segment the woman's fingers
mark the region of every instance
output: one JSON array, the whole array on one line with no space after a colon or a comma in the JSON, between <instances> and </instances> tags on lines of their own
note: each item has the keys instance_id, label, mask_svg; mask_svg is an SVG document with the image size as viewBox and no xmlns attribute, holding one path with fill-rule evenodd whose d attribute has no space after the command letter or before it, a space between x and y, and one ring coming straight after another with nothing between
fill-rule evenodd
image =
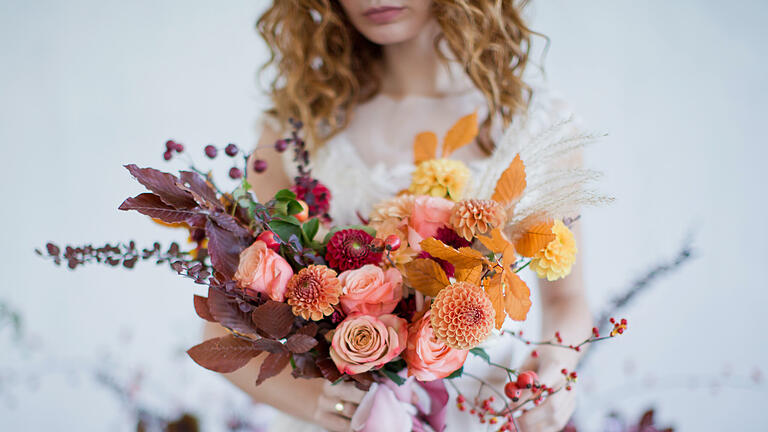
<instances>
[{"instance_id":1,"label":"woman's fingers","mask_svg":"<svg viewBox=\"0 0 768 432\"><path fill-rule=\"evenodd\" d=\"M316 422L324 428L332 432L349 432L351 428L350 420L346 418L332 414L328 412L319 413L316 417Z\"/></svg>"},{"instance_id":2,"label":"woman's fingers","mask_svg":"<svg viewBox=\"0 0 768 432\"><path fill-rule=\"evenodd\" d=\"M366 393L358 388L353 384L348 382L342 382L335 385L327 381L324 384L324 392L326 395L336 397L343 401L348 401L357 404L362 400Z\"/></svg>"},{"instance_id":3,"label":"woman's fingers","mask_svg":"<svg viewBox=\"0 0 768 432\"><path fill-rule=\"evenodd\" d=\"M357 404L349 401L344 401L334 396L320 395L318 407L323 412L328 412L340 416L351 418L354 414L357 408Z\"/></svg>"}]
</instances>

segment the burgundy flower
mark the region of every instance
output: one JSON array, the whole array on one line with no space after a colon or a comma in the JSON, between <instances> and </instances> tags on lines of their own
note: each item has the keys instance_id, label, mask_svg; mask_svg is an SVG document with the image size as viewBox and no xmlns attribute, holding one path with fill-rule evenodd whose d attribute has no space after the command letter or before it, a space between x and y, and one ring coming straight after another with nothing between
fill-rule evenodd
<instances>
[{"instance_id":1,"label":"burgundy flower","mask_svg":"<svg viewBox=\"0 0 768 432\"><path fill-rule=\"evenodd\" d=\"M331 267L343 272L347 270L357 269L367 264L378 264L382 258L382 252L377 252L370 246L374 239L371 235L362 230L354 229L346 229L334 233L327 245L326 260Z\"/></svg>"},{"instance_id":2,"label":"burgundy flower","mask_svg":"<svg viewBox=\"0 0 768 432\"><path fill-rule=\"evenodd\" d=\"M297 199L306 202L309 208L309 216L311 217L328 213L330 206L331 193L328 188L317 180L307 176L297 177L294 185L291 189L296 195Z\"/></svg>"},{"instance_id":3,"label":"burgundy flower","mask_svg":"<svg viewBox=\"0 0 768 432\"><path fill-rule=\"evenodd\" d=\"M471 246L471 242L468 241L462 237L457 233L450 228L446 227L438 228L435 238L440 241L447 245L457 249L463 247L467 247Z\"/></svg>"}]
</instances>

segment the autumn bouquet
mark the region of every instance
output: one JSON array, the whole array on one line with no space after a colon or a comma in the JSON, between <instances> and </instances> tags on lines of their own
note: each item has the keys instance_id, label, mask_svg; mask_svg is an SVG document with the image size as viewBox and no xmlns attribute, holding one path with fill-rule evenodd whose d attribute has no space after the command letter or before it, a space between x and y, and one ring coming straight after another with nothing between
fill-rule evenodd
<instances>
[{"instance_id":1,"label":"autumn bouquet","mask_svg":"<svg viewBox=\"0 0 768 432\"><path fill-rule=\"evenodd\" d=\"M468 354L480 357L492 368L502 368L510 379L497 399L457 397L457 409L466 410L506 430L514 427L514 413L572 385L577 375L566 370L562 387L554 388L539 383L534 372L516 370L497 363L479 346L494 332L501 334L505 319L524 320L531 306L530 289L517 274L527 267L549 281L567 276L578 252L568 219L556 219L546 211L519 214L516 209L527 188L526 162L518 153L490 186L488 196L471 195L472 176L464 163L449 158L455 150L475 140L478 122L474 114L461 119L444 137L441 156L437 158L438 138L431 132L419 133L414 142L415 169L411 186L400 194L376 205L369 217L354 226L335 226L329 215L331 192L311 174L307 149L296 123L290 136L275 143L277 151L292 149L298 173L292 189L281 190L267 200L256 198L237 163L228 173L239 184L231 193L218 189L211 174L193 166L177 175L127 164L126 169L149 191L123 201L119 210L134 210L162 224L188 230L190 245L187 249L174 242L167 250L156 243L152 248L137 249L134 242L100 247L48 245L40 254L73 268L91 261L132 268L139 259L168 264L177 273L209 288L207 297L194 295L194 308L202 319L222 325L230 334L203 342L187 350L190 357L204 368L223 373L234 372L256 357L262 357L256 385L290 367L294 378L323 378L332 382L351 381L370 391L352 422L357 430L376 430L375 412L387 411L389 428L410 430L418 425L442 431L449 397L444 382L461 376ZM420 386L430 396L431 404L406 412L392 407L391 401L413 402L410 387ZM266 171L266 163L231 144L223 148L227 156L252 165L257 174ZM185 150L181 144L169 140L164 156L167 161ZM596 332L591 339L565 348L573 349L604 338ZM220 149L208 145L204 154L215 159ZM627 323L618 321L611 336L622 333ZM538 342L562 345L562 341Z\"/></svg>"}]
</instances>

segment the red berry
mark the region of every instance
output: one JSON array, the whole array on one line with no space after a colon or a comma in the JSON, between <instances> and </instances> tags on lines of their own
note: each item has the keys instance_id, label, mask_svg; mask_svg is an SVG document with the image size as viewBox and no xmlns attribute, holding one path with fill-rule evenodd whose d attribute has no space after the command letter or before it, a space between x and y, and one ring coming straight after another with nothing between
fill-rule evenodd
<instances>
[{"instance_id":1,"label":"red berry","mask_svg":"<svg viewBox=\"0 0 768 432\"><path fill-rule=\"evenodd\" d=\"M274 233L271 231L263 231L257 238L257 240L263 241L267 247L275 251L279 251L280 245L276 238Z\"/></svg>"},{"instance_id":2,"label":"red berry","mask_svg":"<svg viewBox=\"0 0 768 432\"><path fill-rule=\"evenodd\" d=\"M505 395L513 401L516 402L518 401L522 393L522 391L515 382L507 382L504 388Z\"/></svg>"},{"instance_id":3,"label":"red berry","mask_svg":"<svg viewBox=\"0 0 768 432\"><path fill-rule=\"evenodd\" d=\"M183 152L184 148L183 144L178 143L174 143L174 145L173 150L174 150L179 153Z\"/></svg>"},{"instance_id":4,"label":"red berry","mask_svg":"<svg viewBox=\"0 0 768 432\"><path fill-rule=\"evenodd\" d=\"M401 245L401 240L398 235L392 234L391 234L384 240L384 244L386 249L390 251L395 251L399 249Z\"/></svg>"},{"instance_id":5,"label":"red berry","mask_svg":"<svg viewBox=\"0 0 768 432\"><path fill-rule=\"evenodd\" d=\"M627 320L625 319L621 319L621 325L627 325Z\"/></svg>"},{"instance_id":6,"label":"red berry","mask_svg":"<svg viewBox=\"0 0 768 432\"><path fill-rule=\"evenodd\" d=\"M572 389L573 388L569 385L565 387L566 392L567 391L571 391Z\"/></svg>"},{"instance_id":7,"label":"red berry","mask_svg":"<svg viewBox=\"0 0 768 432\"><path fill-rule=\"evenodd\" d=\"M168 161L171 160L172 156L172 154L171 150L166 150L163 154L163 156L164 160Z\"/></svg>"},{"instance_id":8,"label":"red berry","mask_svg":"<svg viewBox=\"0 0 768 432\"><path fill-rule=\"evenodd\" d=\"M208 157L212 159L216 157L218 152L217 148L215 146L211 145L207 145L204 150L207 157Z\"/></svg>"},{"instance_id":9,"label":"red berry","mask_svg":"<svg viewBox=\"0 0 768 432\"><path fill-rule=\"evenodd\" d=\"M231 143L226 146L225 151L226 154L231 157L235 156L239 151L238 147L234 144Z\"/></svg>"},{"instance_id":10,"label":"red berry","mask_svg":"<svg viewBox=\"0 0 768 432\"><path fill-rule=\"evenodd\" d=\"M284 152L287 149L288 145L288 141L287 141L283 139L280 139L275 142L274 146L276 151L280 152Z\"/></svg>"},{"instance_id":11,"label":"red berry","mask_svg":"<svg viewBox=\"0 0 768 432\"><path fill-rule=\"evenodd\" d=\"M242 177L242 172L239 168L235 167L233 167L229 170L229 174L230 178L234 179L238 179Z\"/></svg>"},{"instance_id":12,"label":"red berry","mask_svg":"<svg viewBox=\"0 0 768 432\"><path fill-rule=\"evenodd\" d=\"M531 353L531 356L534 358L538 358L539 356L539 354L537 350L533 350Z\"/></svg>"},{"instance_id":13,"label":"red berry","mask_svg":"<svg viewBox=\"0 0 768 432\"><path fill-rule=\"evenodd\" d=\"M383 240L379 238L374 238L371 243L371 249L372 249L376 251L381 251L384 247L384 240Z\"/></svg>"},{"instance_id":14,"label":"red berry","mask_svg":"<svg viewBox=\"0 0 768 432\"><path fill-rule=\"evenodd\" d=\"M267 163L265 160L261 159L256 159L253 163L253 168L255 172L260 173L266 171L267 167Z\"/></svg>"},{"instance_id":15,"label":"red berry","mask_svg":"<svg viewBox=\"0 0 768 432\"><path fill-rule=\"evenodd\" d=\"M459 394L456 399L458 403L462 403L465 402L465 397L463 395Z\"/></svg>"},{"instance_id":16,"label":"red berry","mask_svg":"<svg viewBox=\"0 0 768 432\"><path fill-rule=\"evenodd\" d=\"M563 375L567 375L568 374L568 370L565 368L564 367L561 371L561 372Z\"/></svg>"},{"instance_id":17,"label":"red berry","mask_svg":"<svg viewBox=\"0 0 768 432\"><path fill-rule=\"evenodd\" d=\"M172 140L167 140L165 144L166 150L171 151L175 148L176 143Z\"/></svg>"},{"instance_id":18,"label":"red berry","mask_svg":"<svg viewBox=\"0 0 768 432\"><path fill-rule=\"evenodd\" d=\"M592 334L593 332L594 337L598 338L600 337L599 330L597 327L593 327L592 330Z\"/></svg>"},{"instance_id":19,"label":"red berry","mask_svg":"<svg viewBox=\"0 0 768 432\"><path fill-rule=\"evenodd\" d=\"M517 387L521 388L525 388L527 389L531 388L534 382L534 378L532 374L529 372L524 372L517 376Z\"/></svg>"},{"instance_id":20,"label":"red berry","mask_svg":"<svg viewBox=\"0 0 768 432\"><path fill-rule=\"evenodd\" d=\"M609 320L610 323L613 324L616 322L614 318L612 316Z\"/></svg>"}]
</instances>

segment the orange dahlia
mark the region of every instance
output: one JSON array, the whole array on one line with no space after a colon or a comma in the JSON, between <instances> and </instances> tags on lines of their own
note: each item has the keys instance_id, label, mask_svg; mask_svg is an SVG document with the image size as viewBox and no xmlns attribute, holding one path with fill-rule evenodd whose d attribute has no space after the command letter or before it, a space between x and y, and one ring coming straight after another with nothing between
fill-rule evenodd
<instances>
[{"instance_id":1,"label":"orange dahlia","mask_svg":"<svg viewBox=\"0 0 768 432\"><path fill-rule=\"evenodd\" d=\"M457 349L470 349L477 346L487 338L493 328L495 320L495 311L490 299L481 287L465 282L457 282L441 290L435 298L431 308L431 323L435 336L449 347Z\"/></svg>"},{"instance_id":2,"label":"orange dahlia","mask_svg":"<svg viewBox=\"0 0 768 432\"><path fill-rule=\"evenodd\" d=\"M451 214L450 224L457 233L467 240L470 240L478 234L489 232L494 228L503 225L505 217L503 206L497 202L492 200L485 200L469 199L458 202L454 207Z\"/></svg>"},{"instance_id":3,"label":"orange dahlia","mask_svg":"<svg viewBox=\"0 0 768 432\"><path fill-rule=\"evenodd\" d=\"M342 291L342 287L335 271L323 265L311 265L301 270L290 279L287 285L285 294L288 304L292 306L293 314L309 320L320 320L324 316L331 315L334 311L333 305L337 305Z\"/></svg>"}]
</instances>

